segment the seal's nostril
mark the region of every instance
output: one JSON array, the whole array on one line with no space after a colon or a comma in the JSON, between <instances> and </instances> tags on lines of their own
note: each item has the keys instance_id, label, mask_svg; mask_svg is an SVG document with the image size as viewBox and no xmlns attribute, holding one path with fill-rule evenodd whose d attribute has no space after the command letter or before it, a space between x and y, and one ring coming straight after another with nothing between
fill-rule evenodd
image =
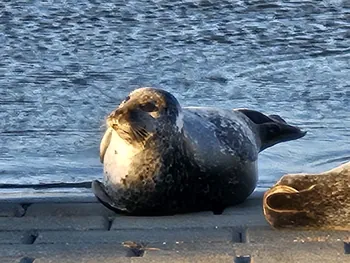
<instances>
[{"instance_id":1,"label":"seal's nostril","mask_svg":"<svg viewBox=\"0 0 350 263\"><path fill-rule=\"evenodd\" d=\"M119 108L115 110L110 113L108 117L111 118L116 118L123 114L124 111L122 111L124 110Z\"/></svg>"}]
</instances>

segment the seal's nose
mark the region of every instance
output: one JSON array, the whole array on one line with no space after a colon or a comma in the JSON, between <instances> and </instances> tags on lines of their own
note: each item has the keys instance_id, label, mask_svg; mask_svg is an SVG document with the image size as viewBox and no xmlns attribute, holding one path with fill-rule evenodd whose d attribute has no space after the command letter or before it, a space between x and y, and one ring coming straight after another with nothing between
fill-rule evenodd
<instances>
[{"instance_id":1,"label":"seal's nose","mask_svg":"<svg viewBox=\"0 0 350 263\"><path fill-rule=\"evenodd\" d=\"M110 127L116 127L114 126L120 124L122 119L123 119L122 116L124 116L125 112L123 109L119 108L117 108L109 114L107 118L107 122Z\"/></svg>"},{"instance_id":2,"label":"seal's nose","mask_svg":"<svg viewBox=\"0 0 350 263\"><path fill-rule=\"evenodd\" d=\"M109 114L107 120L108 118L109 122L113 124L113 125L118 124L124 124L130 122L130 121L134 114L134 110L130 110L130 109L125 107L121 107L116 109Z\"/></svg>"},{"instance_id":3,"label":"seal's nose","mask_svg":"<svg viewBox=\"0 0 350 263\"><path fill-rule=\"evenodd\" d=\"M125 110L122 108L117 108L117 109L111 112L108 116L108 118L112 118L117 119L124 114L125 114Z\"/></svg>"}]
</instances>

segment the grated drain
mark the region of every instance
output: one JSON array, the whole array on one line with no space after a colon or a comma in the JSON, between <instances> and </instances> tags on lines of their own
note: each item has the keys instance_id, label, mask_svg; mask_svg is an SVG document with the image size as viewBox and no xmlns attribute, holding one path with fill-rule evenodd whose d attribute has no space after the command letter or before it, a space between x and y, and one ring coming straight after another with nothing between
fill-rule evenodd
<instances>
[{"instance_id":1,"label":"grated drain","mask_svg":"<svg viewBox=\"0 0 350 263\"><path fill-rule=\"evenodd\" d=\"M111 230L114 219L115 218L111 218L107 217L107 221L108 223L107 227L107 231L110 231Z\"/></svg>"},{"instance_id":2,"label":"grated drain","mask_svg":"<svg viewBox=\"0 0 350 263\"><path fill-rule=\"evenodd\" d=\"M26 213L28 209L28 207L32 204L30 203L22 203L20 204L24 212L23 213L20 217L23 217Z\"/></svg>"},{"instance_id":3,"label":"grated drain","mask_svg":"<svg viewBox=\"0 0 350 263\"><path fill-rule=\"evenodd\" d=\"M234 259L234 263L252 263L251 257L249 255L245 255L243 256L236 256Z\"/></svg>"},{"instance_id":4,"label":"grated drain","mask_svg":"<svg viewBox=\"0 0 350 263\"><path fill-rule=\"evenodd\" d=\"M241 231L243 232L239 232L239 243L247 243L246 231Z\"/></svg>"},{"instance_id":5,"label":"grated drain","mask_svg":"<svg viewBox=\"0 0 350 263\"><path fill-rule=\"evenodd\" d=\"M22 239L22 244L33 244L37 238L38 237L38 233L35 231L30 231L26 233L25 234Z\"/></svg>"},{"instance_id":6,"label":"grated drain","mask_svg":"<svg viewBox=\"0 0 350 263\"><path fill-rule=\"evenodd\" d=\"M33 263L35 259L36 258L24 257L18 262L21 263Z\"/></svg>"},{"instance_id":7,"label":"grated drain","mask_svg":"<svg viewBox=\"0 0 350 263\"><path fill-rule=\"evenodd\" d=\"M350 242L344 242L344 253L348 255L350 255Z\"/></svg>"}]
</instances>

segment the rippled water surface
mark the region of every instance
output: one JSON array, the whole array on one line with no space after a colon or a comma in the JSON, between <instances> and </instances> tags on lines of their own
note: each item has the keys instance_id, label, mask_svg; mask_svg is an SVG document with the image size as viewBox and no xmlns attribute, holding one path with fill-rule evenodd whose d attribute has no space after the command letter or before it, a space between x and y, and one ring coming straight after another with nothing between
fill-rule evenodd
<instances>
[{"instance_id":1,"label":"rippled water surface","mask_svg":"<svg viewBox=\"0 0 350 263\"><path fill-rule=\"evenodd\" d=\"M331 168L350 159L350 1L333 0L317 1L230 1L226 0L144 1L91 1L14 1L0 2L0 183L72 182L99 178L103 175L98 153L104 118L132 89L142 86L153 86L163 88L173 93L183 105L203 105L227 108L246 107L270 114L277 114L308 131L304 138L272 147L260 154L260 187L269 186L286 172L317 172Z\"/></svg>"}]
</instances>

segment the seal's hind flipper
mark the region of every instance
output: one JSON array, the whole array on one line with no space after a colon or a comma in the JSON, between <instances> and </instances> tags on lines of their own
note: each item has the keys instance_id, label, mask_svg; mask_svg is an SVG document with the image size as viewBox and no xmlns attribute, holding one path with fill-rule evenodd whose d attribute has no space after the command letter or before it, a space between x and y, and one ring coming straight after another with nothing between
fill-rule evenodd
<instances>
[{"instance_id":1,"label":"seal's hind flipper","mask_svg":"<svg viewBox=\"0 0 350 263\"><path fill-rule=\"evenodd\" d=\"M276 122L272 122L261 124L259 126L259 130L261 143L260 148L260 152L265 149L279 143L294 140L301 138L306 135L307 131L302 131L299 127L287 124L288 123L278 122L280 121Z\"/></svg>"},{"instance_id":2,"label":"seal's hind flipper","mask_svg":"<svg viewBox=\"0 0 350 263\"><path fill-rule=\"evenodd\" d=\"M286 123L286 121L280 116L275 114L271 115L266 115L258 111L247 109L238 109L236 110L247 116L250 120L256 124L261 124L271 122L277 122Z\"/></svg>"},{"instance_id":3,"label":"seal's hind flipper","mask_svg":"<svg viewBox=\"0 0 350 263\"><path fill-rule=\"evenodd\" d=\"M117 206L112 200L107 193L105 189L105 187L101 182L97 180L93 180L92 183L92 190L97 199L106 207L111 210L117 213L125 213L127 212L125 208L123 208L117 207Z\"/></svg>"},{"instance_id":4,"label":"seal's hind flipper","mask_svg":"<svg viewBox=\"0 0 350 263\"><path fill-rule=\"evenodd\" d=\"M282 123L286 123L286 122L283 118L278 115L269 115L269 119L270 118L274 120Z\"/></svg>"},{"instance_id":5,"label":"seal's hind flipper","mask_svg":"<svg viewBox=\"0 0 350 263\"><path fill-rule=\"evenodd\" d=\"M273 118L268 117L270 116L265 115L262 113L258 111L247 109L235 109L238 111L242 113L247 116L250 120L256 124L261 124L273 121ZM277 115L270 115L273 116L277 116L282 119L282 118Z\"/></svg>"},{"instance_id":6,"label":"seal's hind flipper","mask_svg":"<svg viewBox=\"0 0 350 263\"><path fill-rule=\"evenodd\" d=\"M270 115L268 116L260 112L254 110L244 109L236 109L245 115L254 123L258 126L261 144L260 147L260 152L265 149L274 145L281 142L289 141L298 139L304 136L306 133L297 127L292 125L289 125L283 118L278 115Z\"/></svg>"}]
</instances>

